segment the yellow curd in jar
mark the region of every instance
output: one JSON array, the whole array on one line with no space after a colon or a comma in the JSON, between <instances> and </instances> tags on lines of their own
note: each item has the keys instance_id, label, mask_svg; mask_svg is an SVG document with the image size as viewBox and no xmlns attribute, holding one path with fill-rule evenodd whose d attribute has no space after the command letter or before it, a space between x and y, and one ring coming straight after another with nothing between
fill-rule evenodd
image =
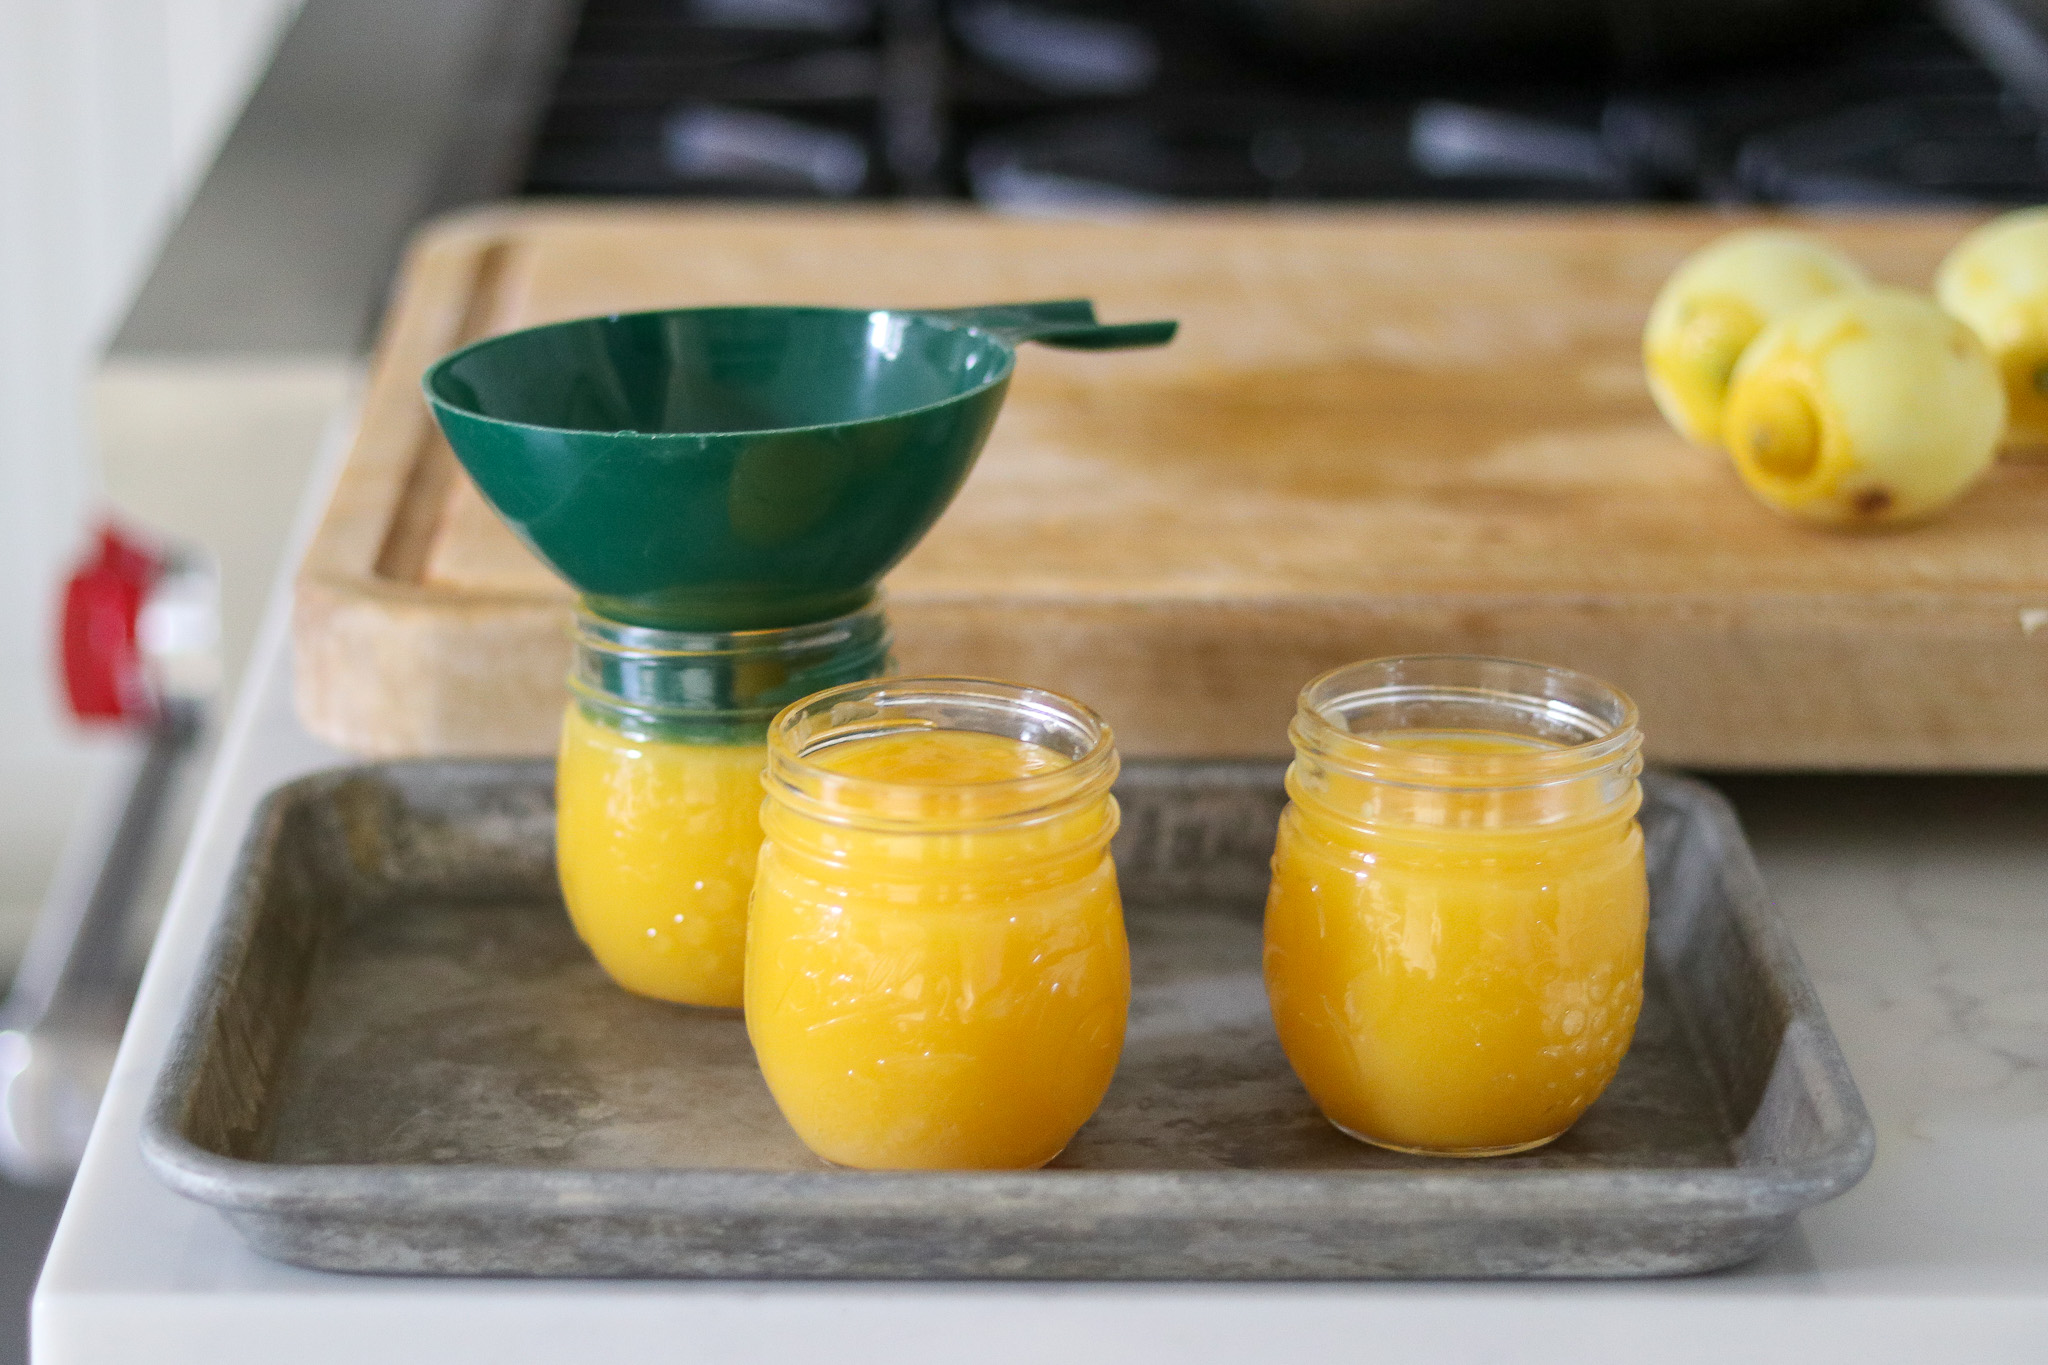
<instances>
[{"instance_id":1,"label":"yellow curd in jar","mask_svg":"<svg viewBox=\"0 0 2048 1365\"><path fill-rule=\"evenodd\" d=\"M792 700L888 671L890 639L884 612L872 602L839 618L804 625L735 631L672 629L617 621L586 609L578 610L557 772L557 863L564 898L575 928L606 972L628 991L681 1004L732 1009L742 1004L747 907L761 840L761 782L770 720Z\"/></svg>"},{"instance_id":2,"label":"yellow curd in jar","mask_svg":"<svg viewBox=\"0 0 2048 1365\"><path fill-rule=\"evenodd\" d=\"M1561 748L1522 736L1476 732L1367 734L1382 749L1440 759L1476 758L1484 770L1462 787L1456 775L1395 790L1328 764L1291 768L1266 914L1264 972L1279 1037L1294 1069L1326 1117L1348 1134L1385 1147L1444 1155L1495 1155L1536 1147L1563 1133L1608 1085L1629 1046L1640 1007L1648 904L1642 836L1634 817L1641 798L1630 773L1620 800L1585 779L1514 789L1516 758Z\"/></svg>"},{"instance_id":3,"label":"yellow curd in jar","mask_svg":"<svg viewBox=\"0 0 2048 1365\"><path fill-rule=\"evenodd\" d=\"M850 739L802 754L823 782L802 810L770 793L747 952L746 1021L764 1076L784 1115L809 1148L832 1163L861 1168L1014 1169L1039 1167L1057 1155L1102 1100L1119 1057L1130 996L1128 954L1115 873L1106 848L1117 817L1106 781L1039 818L990 818L985 794L1068 769L1069 757L1026 740L968 730L919 728Z\"/></svg>"},{"instance_id":4,"label":"yellow curd in jar","mask_svg":"<svg viewBox=\"0 0 2048 1365\"><path fill-rule=\"evenodd\" d=\"M637 737L601 722L572 701L565 716L557 770L557 860L562 891L576 931L611 978L630 992L687 1005L736 1008L741 1004L748 903L761 841L760 776L766 760L763 744L694 743Z\"/></svg>"}]
</instances>

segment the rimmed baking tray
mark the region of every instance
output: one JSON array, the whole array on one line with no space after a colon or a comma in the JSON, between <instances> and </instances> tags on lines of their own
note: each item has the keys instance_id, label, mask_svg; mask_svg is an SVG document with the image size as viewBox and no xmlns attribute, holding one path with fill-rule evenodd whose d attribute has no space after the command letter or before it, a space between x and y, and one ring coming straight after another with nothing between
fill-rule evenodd
<instances>
[{"instance_id":1,"label":"rimmed baking tray","mask_svg":"<svg viewBox=\"0 0 2048 1365\"><path fill-rule=\"evenodd\" d=\"M754 1067L740 1019L638 1000L609 985L572 935L553 883L550 764L430 761L340 769L283 786L262 806L143 1129L147 1161L173 1189L220 1208L260 1253L310 1267L365 1272L574 1276L1207 1279L1637 1276L1699 1272L1752 1258L1785 1232L1798 1212L1852 1186L1873 1159L1873 1131L1824 1016L1725 801L1697 781L1651 773L1643 812L1652 881L1651 963L1639 1033L1615 1083L1567 1136L1536 1154L1475 1164L1399 1156L1350 1142L1323 1123L1281 1056L1260 987L1259 923L1275 821L1284 800L1277 765L1132 764L1118 787L1126 818L1116 849L1133 949L1134 1001L1124 1061L1101 1109L1052 1168L1032 1173L861 1173L824 1167L787 1131Z\"/></svg>"}]
</instances>

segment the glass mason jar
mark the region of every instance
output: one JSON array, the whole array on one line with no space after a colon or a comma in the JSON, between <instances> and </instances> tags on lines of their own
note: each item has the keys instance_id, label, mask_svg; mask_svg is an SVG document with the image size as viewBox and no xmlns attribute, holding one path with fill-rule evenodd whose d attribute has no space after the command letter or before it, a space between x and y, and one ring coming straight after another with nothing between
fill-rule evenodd
<instances>
[{"instance_id":1,"label":"glass mason jar","mask_svg":"<svg viewBox=\"0 0 2048 1365\"><path fill-rule=\"evenodd\" d=\"M811 1150L834 1164L871 1169L1030 1169L1052 1160L1101 1102L1121 1051L1130 994L1128 952L1114 867L1107 851L1119 817L1110 789L1119 767L1109 727L1085 707L1046 691L992 681L924 677L838 687L788 708L770 730L763 848L746 956L746 1022L762 1072L783 1114Z\"/></svg>"},{"instance_id":2,"label":"glass mason jar","mask_svg":"<svg viewBox=\"0 0 2048 1365\"><path fill-rule=\"evenodd\" d=\"M759 815L767 724L786 703L822 688L882 674L889 669L890 636L879 604L804 627L734 632L684 632L629 626L580 610L557 771L557 864L563 895L577 932L612 979L633 993L693 1006L737 1008L741 1002L747 907L761 838Z\"/></svg>"},{"instance_id":3,"label":"glass mason jar","mask_svg":"<svg viewBox=\"0 0 2048 1365\"><path fill-rule=\"evenodd\" d=\"M1638 826L1640 741L1634 705L1616 690L1577 672L1503 659L1428 655L1367 661L1327 673L1304 688L1290 733L1294 746L1266 913L1264 971L1275 1023L1290 1063L1326 1117L1349 1136L1393 1150L1444 1156L1504 1155L1536 1148L1562 1134L1608 1085L1630 1043L1641 1004L1648 901L1642 836Z\"/></svg>"}]
</instances>

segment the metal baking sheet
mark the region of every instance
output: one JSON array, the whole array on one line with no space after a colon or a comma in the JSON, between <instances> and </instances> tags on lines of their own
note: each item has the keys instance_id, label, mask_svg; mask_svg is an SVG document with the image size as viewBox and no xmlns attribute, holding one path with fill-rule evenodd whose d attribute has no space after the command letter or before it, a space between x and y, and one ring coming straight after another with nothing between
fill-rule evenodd
<instances>
[{"instance_id":1,"label":"metal baking sheet","mask_svg":"<svg viewBox=\"0 0 2048 1365\"><path fill-rule=\"evenodd\" d=\"M1809 983L1725 801L1697 781L1651 773L1643 812L1652 881L1651 964L1640 1028L1616 1082L1564 1139L1525 1157L1468 1162L1397 1156L1348 1141L1323 1122L1284 1061L1266 1009L1259 964L1260 918L1281 788L1277 765L1133 763L1118 786L1126 817L1116 848L1133 951L1134 1001L1122 1064L1104 1105L1052 1167L1031 1173L862 1173L825 1167L786 1129L758 1075L739 1018L639 1000L610 986L572 934L553 883L551 767L543 761L375 764L317 775L274 792L252 826L227 908L155 1093L143 1140L148 1162L173 1189L220 1208L261 1253L306 1266L365 1272L576 1276L1200 1279L1637 1276L1704 1272L1758 1255L1806 1208L1852 1186L1873 1158L1873 1130Z\"/></svg>"}]
</instances>

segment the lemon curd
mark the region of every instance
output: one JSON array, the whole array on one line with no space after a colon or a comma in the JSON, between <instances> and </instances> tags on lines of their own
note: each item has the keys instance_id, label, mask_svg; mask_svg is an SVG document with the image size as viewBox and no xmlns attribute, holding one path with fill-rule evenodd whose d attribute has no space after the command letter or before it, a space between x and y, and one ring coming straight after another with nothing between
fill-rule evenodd
<instances>
[{"instance_id":1,"label":"lemon curd","mask_svg":"<svg viewBox=\"0 0 2048 1365\"><path fill-rule=\"evenodd\" d=\"M564 897L577 932L607 973L628 991L678 1003L736 1009L740 1004L748 903L760 846L760 776L766 760L763 744L695 744L635 736L591 717L573 701L565 718L557 770L557 858Z\"/></svg>"},{"instance_id":2,"label":"lemon curd","mask_svg":"<svg viewBox=\"0 0 2048 1365\"><path fill-rule=\"evenodd\" d=\"M1536 1148L1563 1133L1610 1083L1631 1041L1641 1002L1648 899L1638 808L1639 741L1627 699L1582 674L1501 660L1422 658L1359 664L1316 680L1303 694L1266 915L1264 971L1276 1026L1289 1062L1327 1118L1352 1137L1397 1150L1455 1156L1499 1155Z\"/></svg>"},{"instance_id":3,"label":"lemon curd","mask_svg":"<svg viewBox=\"0 0 2048 1365\"><path fill-rule=\"evenodd\" d=\"M816 688L885 671L889 638L880 613L874 608L812 626L749 632L676 632L627 626L585 613L579 618L576 654L557 763L557 866L564 900L577 932L606 973L626 990L674 1003L728 1009L741 1005L748 904L761 842L760 806L767 723L781 705Z\"/></svg>"},{"instance_id":4,"label":"lemon curd","mask_svg":"<svg viewBox=\"0 0 2048 1365\"><path fill-rule=\"evenodd\" d=\"M769 1089L794 1130L816 1154L839 1165L873 1169L1028 1169L1056 1157L1103 1099L1121 1050L1129 999L1129 963L1116 876L1106 848L1118 818L1109 790L1117 766L1107 727L1078 705L1036 690L968 680L907 680L831 692L784 713L771 734L764 842L751 915L745 976L746 1024Z\"/></svg>"}]
</instances>

